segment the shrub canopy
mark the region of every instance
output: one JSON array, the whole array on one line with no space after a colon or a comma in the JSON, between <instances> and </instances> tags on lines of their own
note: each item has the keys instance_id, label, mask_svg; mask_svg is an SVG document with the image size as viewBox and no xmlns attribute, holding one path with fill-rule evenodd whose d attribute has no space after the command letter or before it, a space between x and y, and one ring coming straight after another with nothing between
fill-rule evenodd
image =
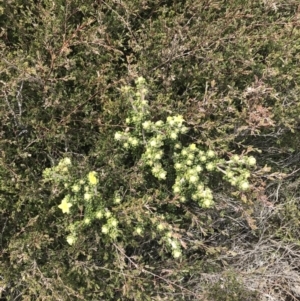
<instances>
[{"instance_id":1,"label":"shrub canopy","mask_svg":"<svg viewBox=\"0 0 300 301\"><path fill-rule=\"evenodd\" d=\"M41 0L29 1L0 1L0 122L0 188L1 232L0 291L4 300L225 300L266 300L266 292L277 300L285 300L287 295L297 297L300 280L295 271L299 268L298 215L299 103L299 3L293 0L240 1L202 0L185 1Z\"/></svg>"}]
</instances>

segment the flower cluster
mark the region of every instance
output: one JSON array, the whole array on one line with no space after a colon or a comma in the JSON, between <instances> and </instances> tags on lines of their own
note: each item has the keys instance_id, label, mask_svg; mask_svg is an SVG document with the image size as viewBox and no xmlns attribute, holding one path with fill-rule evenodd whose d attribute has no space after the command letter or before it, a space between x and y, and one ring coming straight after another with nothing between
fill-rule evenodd
<instances>
[{"instance_id":1,"label":"flower cluster","mask_svg":"<svg viewBox=\"0 0 300 301\"><path fill-rule=\"evenodd\" d=\"M248 190L250 186L248 180L250 176L249 167L254 166L256 162L254 157L240 157L235 155L228 161L218 158L213 150L200 148L195 144L191 144L187 147L182 148L180 140L180 135L187 133L188 129L184 124L185 122L183 116L179 115L175 116L168 116L165 122L161 120L154 122L146 118L149 112L147 108L145 116L145 106L148 106L143 93L138 92L134 101L131 100L133 109L131 113L131 117L127 118L126 122L130 122L136 126L132 132L128 127L124 132L117 132L114 137L118 141L122 141L125 148L135 149L138 146L143 146L145 150L141 157L142 162L146 165L150 167L153 175L160 180L167 180L167 172L162 163L162 159L164 155L164 146L167 144L172 147L174 151L173 160L176 176L175 182L173 186L173 194L178 197L181 203L191 199L197 202L201 207L208 208L213 205L213 195L211 190L206 184L206 179L210 173L217 171L224 173L224 179L242 191ZM136 82L138 91L145 90L144 85L146 81L142 78L138 78ZM128 93L131 87L124 90Z\"/></svg>"},{"instance_id":2,"label":"flower cluster","mask_svg":"<svg viewBox=\"0 0 300 301\"><path fill-rule=\"evenodd\" d=\"M68 191L65 195L58 207L65 214L75 213L83 204L84 210L84 215L81 220L70 223L69 228L70 233L67 237L67 241L71 246L76 242L80 229L89 225L96 219L99 219L103 221L102 229L101 230L103 234L106 234L113 238L116 238L118 234L118 220L113 216L112 212L107 209L100 194L97 189L98 179L97 173L94 171L90 171L85 178L82 178L78 180L73 180L69 173L69 168L72 166L70 158L64 158L55 166L44 171L44 179L51 181L58 182L58 180L64 184L64 188ZM118 205L121 201L121 197L116 193L114 203Z\"/></svg>"},{"instance_id":3,"label":"flower cluster","mask_svg":"<svg viewBox=\"0 0 300 301\"><path fill-rule=\"evenodd\" d=\"M243 192L250 188L249 180L250 174L249 168L256 164L255 158L246 156L240 157L236 155L232 156L229 160L218 158L214 150L193 143L184 148L180 141L182 135L187 133L189 129L185 125L185 119L180 115L167 117L166 121L159 120L154 122L150 120L148 103L145 99L145 80L139 77L136 82L137 88L136 94L129 86L123 89L129 98L132 105L132 110L129 116L126 120L126 123L132 125L122 132L120 131L115 134L115 140L122 142L125 149L130 149L134 151L139 147L139 152L143 149L141 157L141 161L144 165L149 167L153 175L160 180L166 180L168 177L167 170L175 171L175 180L172 188L174 196L181 202L185 202L191 200L195 201L203 208L209 208L213 206L213 192L208 186L208 179L211 174L217 172L223 173L223 178ZM161 221L156 225L156 229L163 234L164 240L171 248L174 257L179 257L181 253L180 243L171 235L172 231L168 227L168 223ZM135 230L136 235L143 235L143 225L138 225ZM173 156L166 156L165 151L166 149L173 151ZM170 164L174 164L174 169L170 168ZM174 176L173 173L170 178Z\"/></svg>"},{"instance_id":4,"label":"flower cluster","mask_svg":"<svg viewBox=\"0 0 300 301\"><path fill-rule=\"evenodd\" d=\"M156 229L162 236L162 242L164 242L170 251L171 251L174 258L180 258L182 254L180 241L179 240L180 234L176 233L176 232L173 228L170 223L167 222L165 216L161 215L156 217L152 220L153 226L157 228Z\"/></svg>"},{"instance_id":5,"label":"flower cluster","mask_svg":"<svg viewBox=\"0 0 300 301\"><path fill-rule=\"evenodd\" d=\"M249 180L251 167L255 166L256 162L254 157L233 155L227 160L218 157L215 151L202 145L193 143L184 147L181 142L182 135L188 132L183 116L179 115L167 117L165 121L151 121L148 102L145 98L147 92L144 79L140 77L136 81L136 91L126 85L122 90L133 107L126 121L127 127L124 131L115 132L114 138L122 145L125 150L130 150L138 154L142 164L151 170L152 175L159 180L169 180L164 183L173 183L172 192L176 203L178 199L182 203L192 200L196 202L203 208L209 208L213 206L213 193L209 185L208 179L212 173L221 172L224 179L241 191L247 191L250 187ZM77 241L79 232L96 220L101 223L100 230L104 237L113 240L120 236L122 227L117 227L121 221L114 215L115 209L122 203L125 194L122 190L113 192L112 198L108 201L104 201L98 190L99 179L96 171L91 171L83 178L74 180L71 176L70 168L72 164L70 158L63 158L58 165L44 171L44 178L62 184L67 192L58 206L64 214L70 214L80 210L80 220L73 221L68 228L70 233L67 237L67 241L71 246ZM172 217L160 215L154 210L148 216L138 217L137 222L132 228L134 235L143 236L145 232L146 226L151 228L154 238L159 233L161 241L172 254L174 258L179 258L182 254L181 247L185 247L185 243L180 238L180 230L172 226Z\"/></svg>"},{"instance_id":6,"label":"flower cluster","mask_svg":"<svg viewBox=\"0 0 300 301\"><path fill-rule=\"evenodd\" d=\"M51 168L46 168L43 172L43 177L44 181L53 181L57 183L60 183L65 182L68 177L70 167L72 166L71 159L67 157L65 157L57 164L59 165L54 166Z\"/></svg>"},{"instance_id":7,"label":"flower cluster","mask_svg":"<svg viewBox=\"0 0 300 301\"><path fill-rule=\"evenodd\" d=\"M180 153L174 153L174 165L176 172L176 177L175 182L173 186L173 191L176 196L178 196L181 202L185 202L188 196L189 197L198 203L201 207L208 208L213 205L213 197L211 189L207 187L204 183L204 173L213 171L216 167L217 162L215 154L212 150L205 151L201 150L194 144L190 144L189 146L182 149Z\"/></svg>"},{"instance_id":8,"label":"flower cluster","mask_svg":"<svg viewBox=\"0 0 300 301\"><path fill-rule=\"evenodd\" d=\"M256 159L252 156L242 156L234 155L229 159L231 160L226 161L226 165L225 162L221 162L218 167L220 171L222 171L224 175L223 178L228 181L231 185L237 187L239 190L244 191L248 190L250 186L248 179L249 179L251 174L250 173L249 168L250 168L256 165Z\"/></svg>"}]
</instances>

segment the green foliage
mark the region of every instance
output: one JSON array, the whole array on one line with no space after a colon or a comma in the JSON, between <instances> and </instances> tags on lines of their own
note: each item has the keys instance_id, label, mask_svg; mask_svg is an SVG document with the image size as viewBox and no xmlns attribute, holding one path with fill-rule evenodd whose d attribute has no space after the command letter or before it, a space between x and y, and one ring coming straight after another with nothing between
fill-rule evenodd
<instances>
[{"instance_id":1,"label":"green foliage","mask_svg":"<svg viewBox=\"0 0 300 301\"><path fill-rule=\"evenodd\" d=\"M149 194L154 184L150 180L148 185L137 183L128 182L122 195L118 190L112 191L109 197L107 192L105 199L100 191L106 190L102 182L98 185L97 173L93 171L89 172L86 178L74 179L70 170L71 160L67 157L60 161L57 166L45 169L43 174L45 180L54 182L56 189L68 192L63 199L58 207L65 213L75 215L76 211L84 211L83 216L78 220L74 220L67 226L71 233L66 239L71 246L76 242L79 233L96 220L101 220L101 234L99 239L107 243L113 244L118 237L122 237L124 244L132 244L133 237L125 237L126 233L132 233L143 237L144 231L151 237L157 239L164 249L171 251L175 259L181 256L181 246L187 247L185 243L179 239L181 236L173 226L181 217L184 211L173 212L175 207L180 208L180 203L185 203L190 200L196 201L200 207L208 208L213 206L213 197L211 189L206 186L208 176L215 171L221 171L232 185L237 186L242 192L249 189L248 179L251 173L244 167L256 165L255 157L241 157L235 155L228 161L216 158L214 151L210 150L205 151L198 149L195 144L191 144L186 147L182 147L179 135L188 133L188 128L183 124L184 120L182 116L168 116L166 122L159 120L153 123L148 108L148 103L145 97L147 91L144 78L139 77L136 81L136 92L128 86L123 88L126 97L133 107L126 121L129 126L124 132L117 131L114 136L116 140L122 142L124 149L136 153L134 163L137 167L134 173L139 174L148 173L144 168L150 166L152 175L160 181L167 180L168 174L161 163L162 159L167 170L174 170L173 196L157 192L155 201ZM137 195L131 192L127 192L130 188L146 195L141 200L145 207L141 207L137 211L140 217L136 219L136 214L129 213L124 219L122 215L123 207L120 202L128 202ZM160 191L167 190L169 185L160 184ZM170 204L167 208L163 209L159 202ZM166 156L163 146L169 153L173 152L172 156ZM144 145L145 150L139 158L138 154L142 151ZM104 234L109 238L102 238ZM133 129L132 134L129 128ZM180 153L176 151L182 149Z\"/></svg>"},{"instance_id":2,"label":"green foliage","mask_svg":"<svg viewBox=\"0 0 300 301\"><path fill-rule=\"evenodd\" d=\"M242 300L249 301L253 301L257 300L258 296L257 292L247 291L241 283L231 271L226 274L222 276L224 277L216 283L210 287L209 300L218 301L238 301Z\"/></svg>"},{"instance_id":3,"label":"green foliage","mask_svg":"<svg viewBox=\"0 0 300 301\"><path fill-rule=\"evenodd\" d=\"M228 262L241 271L251 270L243 261L242 253L263 242L278 240L281 244L297 243L297 194L299 151L298 127L299 105L299 55L298 2L293 0L263 1L152 1L42 0L32 1L0 1L0 210L1 214L0 269L2 298L12 300L203 300L207 294L209 278L226 271ZM244 287L229 279L233 300ZM280 176L283 172L289 176L285 179ZM252 168L256 157L257 169ZM275 289L273 298L278 300ZM139 81L133 89L136 77Z\"/></svg>"}]
</instances>

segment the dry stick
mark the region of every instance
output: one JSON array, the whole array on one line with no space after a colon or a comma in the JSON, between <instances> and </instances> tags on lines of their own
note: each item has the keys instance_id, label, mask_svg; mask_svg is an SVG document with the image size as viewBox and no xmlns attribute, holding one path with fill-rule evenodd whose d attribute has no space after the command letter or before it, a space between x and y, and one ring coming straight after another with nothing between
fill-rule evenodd
<instances>
[{"instance_id":1,"label":"dry stick","mask_svg":"<svg viewBox=\"0 0 300 301\"><path fill-rule=\"evenodd\" d=\"M16 97L19 109L19 118L21 118L22 114L22 96L21 92L23 88L23 85L24 81L22 81Z\"/></svg>"},{"instance_id":2,"label":"dry stick","mask_svg":"<svg viewBox=\"0 0 300 301\"><path fill-rule=\"evenodd\" d=\"M124 256L139 270L144 273L149 274L162 280L170 285L172 285L180 289L188 292L197 297L201 297L199 295L188 289L184 288L184 287L179 285L174 282L167 279L149 271L143 268L141 268L129 257L114 243L115 248L119 250L123 255Z\"/></svg>"},{"instance_id":3,"label":"dry stick","mask_svg":"<svg viewBox=\"0 0 300 301\"><path fill-rule=\"evenodd\" d=\"M7 91L3 91L5 97L4 98L7 105L12 115L13 115L15 126L18 126L19 124L15 113L12 109L8 100L8 98L6 92Z\"/></svg>"}]
</instances>

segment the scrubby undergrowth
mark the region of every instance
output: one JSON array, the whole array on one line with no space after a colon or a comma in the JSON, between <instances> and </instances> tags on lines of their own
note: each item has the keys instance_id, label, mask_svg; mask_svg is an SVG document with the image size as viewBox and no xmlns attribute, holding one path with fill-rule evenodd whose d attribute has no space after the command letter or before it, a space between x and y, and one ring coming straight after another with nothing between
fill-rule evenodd
<instances>
[{"instance_id":1,"label":"scrubby undergrowth","mask_svg":"<svg viewBox=\"0 0 300 301\"><path fill-rule=\"evenodd\" d=\"M40 0L30 1L17 0L0 2L0 100L0 200L1 220L0 259L1 293L4 300L300 300L299 262L299 198L298 194L299 158L299 6L298 1L223 1L219 0L153 1ZM135 80L145 78L147 93L139 93ZM61 162L73 163L65 170ZM147 118L139 112L146 108ZM137 99L144 105L138 108Z\"/></svg>"}]
</instances>

